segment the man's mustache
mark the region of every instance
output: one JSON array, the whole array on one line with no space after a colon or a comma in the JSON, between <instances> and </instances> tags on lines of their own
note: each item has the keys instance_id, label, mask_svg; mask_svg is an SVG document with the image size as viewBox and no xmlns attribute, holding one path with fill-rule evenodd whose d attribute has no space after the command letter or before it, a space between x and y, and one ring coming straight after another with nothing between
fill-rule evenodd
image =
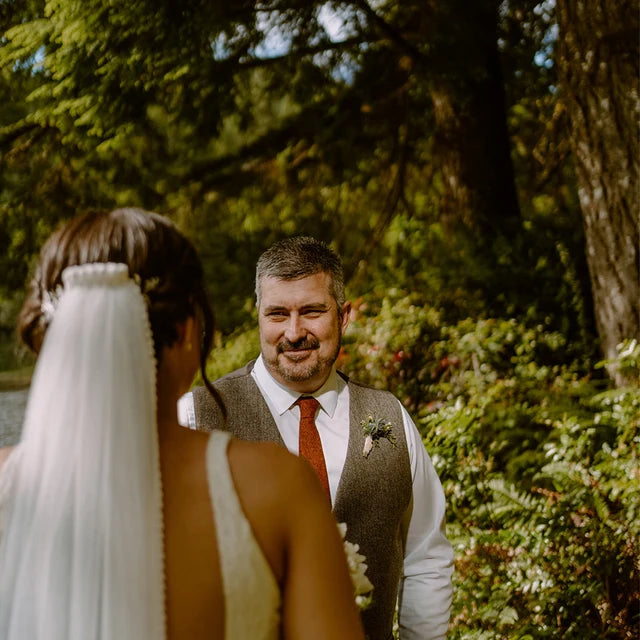
<instances>
[{"instance_id":1,"label":"man's mustache","mask_svg":"<svg viewBox=\"0 0 640 640\"><path fill-rule=\"evenodd\" d=\"M319 347L319 341L314 338L310 338L306 337L294 342L284 339L279 343L277 348L279 353L283 353L285 351L300 350L311 349L315 349Z\"/></svg>"}]
</instances>

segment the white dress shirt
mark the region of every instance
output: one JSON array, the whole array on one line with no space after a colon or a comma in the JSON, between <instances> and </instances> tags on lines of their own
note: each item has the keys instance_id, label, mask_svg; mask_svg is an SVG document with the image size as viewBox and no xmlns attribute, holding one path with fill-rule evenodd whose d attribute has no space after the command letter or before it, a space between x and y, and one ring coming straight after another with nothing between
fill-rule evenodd
<instances>
[{"instance_id":1,"label":"white dress shirt","mask_svg":"<svg viewBox=\"0 0 640 640\"><path fill-rule=\"evenodd\" d=\"M416 427L405 409L401 406L404 427L409 454L413 489L410 518L407 529L402 581L400 587L400 602L399 619L401 640L441 640L445 638L449 620L452 595L453 550L445 535L445 500L442 486ZM332 503L334 503L347 452L349 437L349 392L347 384L333 369L325 384L312 395L321 403L315 421L322 444L326 464ZM281 385L269 374L260 356L251 373L269 408L287 449L292 453L298 455L299 408L295 403L300 394ZM180 423L196 428L192 394L188 394L179 401Z\"/></svg>"}]
</instances>

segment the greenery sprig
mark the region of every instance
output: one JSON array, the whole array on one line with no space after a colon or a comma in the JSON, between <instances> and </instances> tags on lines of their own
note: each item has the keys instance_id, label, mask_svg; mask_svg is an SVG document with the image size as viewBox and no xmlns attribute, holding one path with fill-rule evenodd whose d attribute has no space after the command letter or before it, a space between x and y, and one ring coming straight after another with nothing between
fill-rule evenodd
<instances>
[{"instance_id":1,"label":"greenery sprig","mask_svg":"<svg viewBox=\"0 0 640 640\"><path fill-rule=\"evenodd\" d=\"M370 414L365 420L361 421L361 424L365 438L365 442L363 450L363 456L368 457L374 445L379 447L379 440L383 438L387 439L393 447L396 447L396 438L392 431L392 424L387 418L378 418Z\"/></svg>"}]
</instances>

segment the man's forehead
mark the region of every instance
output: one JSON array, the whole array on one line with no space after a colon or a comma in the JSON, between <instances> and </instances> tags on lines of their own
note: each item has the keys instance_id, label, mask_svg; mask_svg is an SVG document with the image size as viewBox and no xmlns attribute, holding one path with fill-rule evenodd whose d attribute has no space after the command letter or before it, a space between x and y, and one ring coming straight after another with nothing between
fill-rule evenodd
<instances>
[{"instance_id":1,"label":"man's forehead","mask_svg":"<svg viewBox=\"0 0 640 640\"><path fill-rule=\"evenodd\" d=\"M260 282L261 297L265 302L265 299L294 297L296 300L303 299L319 298L323 299L331 297L330 289L331 283L330 275L325 272L317 272L317 273L296 278L282 278L271 276L264 276Z\"/></svg>"}]
</instances>

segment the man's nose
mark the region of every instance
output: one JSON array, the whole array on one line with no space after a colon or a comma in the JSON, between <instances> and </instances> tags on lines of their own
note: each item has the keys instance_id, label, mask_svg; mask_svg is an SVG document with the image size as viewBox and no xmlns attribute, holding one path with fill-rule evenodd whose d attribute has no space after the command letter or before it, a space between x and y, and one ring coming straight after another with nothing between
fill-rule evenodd
<instances>
[{"instance_id":1,"label":"man's nose","mask_svg":"<svg viewBox=\"0 0 640 640\"><path fill-rule=\"evenodd\" d=\"M297 314L290 314L285 331L285 338L291 342L294 342L305 336L305 331L300 316Z\"/></svg>"}]
</instances>

